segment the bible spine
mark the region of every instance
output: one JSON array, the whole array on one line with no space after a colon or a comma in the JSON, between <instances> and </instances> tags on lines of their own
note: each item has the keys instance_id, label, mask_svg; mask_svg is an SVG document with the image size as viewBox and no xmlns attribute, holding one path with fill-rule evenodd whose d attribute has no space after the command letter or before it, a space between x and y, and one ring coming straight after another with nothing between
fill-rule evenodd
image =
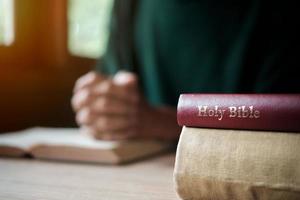
<instances>
[{"instance_id":1,"label":"bible spine","mask_svg":"<svg viewBox=\"0 0 300 200\"><path fill-rule=\"evenodd\" d=\"M182 94L179 99L177 111L177 116L178 124L182 126L214 128L237 129L262 130L300 132L300 94Z\"/></svg>"}]
</instances>

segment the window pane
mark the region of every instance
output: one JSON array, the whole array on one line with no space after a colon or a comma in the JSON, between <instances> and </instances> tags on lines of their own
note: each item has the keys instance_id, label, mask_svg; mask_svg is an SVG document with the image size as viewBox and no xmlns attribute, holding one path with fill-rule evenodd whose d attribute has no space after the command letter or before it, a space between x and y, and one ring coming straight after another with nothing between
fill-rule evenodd
<instances>
[{"instance_id":1,"label":"window pane","mask_svg":"<svg viewBox=\"0 0 300 200\"><path fill-rule=\"evenodd\" d=\"M0 45L7 45L5 46L11 45L14 40L14 4L13 6L14 1L12 0L0 0Z\"/></svg>"},{"instance_id":2,"label":"window pane","mask_svg":"<svg viewBox=\"0 0 300 200\"><path fill-rule=\"evenodd\" d=\"M104 53L108 37L108 28L110 16L113 0L69 0L68 15L69 35L68 41L69 51L75 55L93 58L97 58Z\"/></svg>"}]
</instances>

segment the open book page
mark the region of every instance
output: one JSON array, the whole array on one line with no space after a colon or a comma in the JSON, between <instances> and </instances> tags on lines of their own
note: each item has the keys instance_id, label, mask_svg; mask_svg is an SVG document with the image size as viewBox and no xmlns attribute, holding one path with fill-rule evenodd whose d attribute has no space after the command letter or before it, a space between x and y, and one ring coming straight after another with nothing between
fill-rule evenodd
<instances>
[{"instance_id":1,"label":"open book page","mask_svg":"<svg viewBox=\"0 0 300 200\"><path fill-rule=\"evenodd\" d=\"M147 140L117 141L105 141L97 140L79 133L79 129L75 128L44 128L36 127L38 128L25 129L27 130L6 134L0 135L0 155L7 155L19 154L14 156L21 156L18 155L26 152L37 158L63 160L108 163L120 163L133 160L153 154L168 149L171 145L162 142Z\"/></svg>"},{"instance_id":2,"label":"open book page","mask_svg":"<svg viewBox=\"0 0 300 200\"><path fill-rule=\"evenodd\" d=\"M81 147L94 148L109 149L116 148L121 143L114 141L106 141L94 140L94 139L79 133L79 129L73 128L42 128L36 127L38 128L33 128L22 131L5 134L0 135L0 146L7 146L16 147L24 149L28 149L35 145L47 144L48 145L55 145L76 146Z\"/></svg>"},{"instance_id":3,"label":"open book page","mask_svg":"<svg viewBox=\"0 0 300 200\"><path fill-rule=\"evenodd\" d=\"M28 137L24 137L24 135L20 135L19 133L13 132L15 133L7 134L0 134L0 156L8 156L19 157L24 156L27 152L27 148L29 148L30 147L32 143Z\"/></svg>"}]
</instances>

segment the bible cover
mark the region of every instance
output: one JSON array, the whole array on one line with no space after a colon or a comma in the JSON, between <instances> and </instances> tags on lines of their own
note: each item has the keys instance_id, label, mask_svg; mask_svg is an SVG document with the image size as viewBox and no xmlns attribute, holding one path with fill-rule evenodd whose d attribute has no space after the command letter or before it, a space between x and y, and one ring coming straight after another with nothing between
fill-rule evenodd
<instances>
[{"instance_id":1,"label":"bible cover","mask_svg":"<svg viewBox=\"0 0 300 200\"><path fill-rule=\"evenodd\" d=\"M283 131L300 132L300 94L182 94L179 99L177 113L178 124L182 126L195 127L217 128L234 129L265 130L276 131Z\"/></svg>"}]
</instances>

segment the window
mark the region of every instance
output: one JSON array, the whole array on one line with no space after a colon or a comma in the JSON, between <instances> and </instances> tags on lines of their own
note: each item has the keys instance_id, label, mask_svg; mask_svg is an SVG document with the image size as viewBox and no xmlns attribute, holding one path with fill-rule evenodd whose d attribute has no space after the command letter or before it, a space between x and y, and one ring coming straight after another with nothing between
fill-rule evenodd
<instances>
[{"instance_id":1,"label":"window","mask_svg":"<svg viewBox=\"0 0 300 200\"><path fill-rule=\"evenodd\" d=\"M0 45L3 45L8 46L12 44L14 40L14 1L12 0L0 0Z\"/></svg>"},{"instance_id":2,"label":"window","mask_svg":"<svg viewBox=\"0 0 300 200\"><path fill-rule=\"evenodd\" d=\"M105 50L109 32L109 23L110 15L113 3L113 0L69 0L68 9L68 47L70 52L74 55L92 58L97 58L103 54Z\"/></svg>"}]
</instances>

